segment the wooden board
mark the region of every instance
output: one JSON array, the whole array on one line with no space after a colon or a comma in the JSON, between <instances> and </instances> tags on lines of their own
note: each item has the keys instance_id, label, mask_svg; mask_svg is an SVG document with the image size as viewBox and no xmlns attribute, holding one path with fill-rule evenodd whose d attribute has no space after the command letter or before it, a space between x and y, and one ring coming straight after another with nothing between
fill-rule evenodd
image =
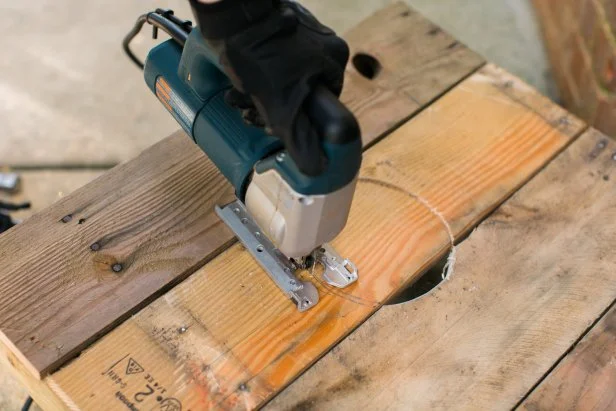
<instances>
[{"instance_id":1,"label":"wooden board","mask_svg":"<svg viewBox=\"0 0 616 411\"><path fill-rule=\"evenodd\" d=\"M0 238L0 256L12 255L0 272L0 338L35 376L39 376L54 369L156 296L180 281L231 243L234 238L213 213L213 206L232 200L232 190L203 154L180 133L152 147L136 159L119 167ZM398 57L400 46L416 40L404 35L404 31L426 26L418 15L398 4L385 14L372 17L363 34L368 39L385 26L394 28L389 36L374 44L387 71L373 81L361 78L350 69L344 99L357 114L364 131L364 143L368 144L424 106L399 91L391 72L404 76L404 85L423 80L423 76L403 75L407 70L422 73ZM464 47L455 50L455 62L441 47L447 36L419 36L427 50L434 49L435 66L441 58L448 74L445 81L432 83L432 97L440 95L481 63L481 59ZM350 45L355 48L360 36L356 35ZM423 59L431 55L425 51Z\"/></svg>"},{"instance_id":2,"label":"wooden board","mask_svg":"<svg viewBox=\"0 0 616 411\"><path fill-rule=\"evenodd\" d=\"M534 411L539 410L559 409L564 410L603 410L607 411L616 409L616 308L613 306L606 314L559 364L557 368L537 387L523 403L521 408Z\"/></svg>"},{"instance_id":3,"label":"wooden board","mask_svg":"<svg viewBox=\"0 0 616 411\"><path fill-rule=\"evenodd\" d=\"M182 409L227 408L252 408L265 402L363 321L394 293L407 284L449 249L449 237L440 219L413 197L421 196L445 217L457 239L464 234L566 145L571 138L549 124L532 110L516 102L500 89L503 73L486 70L470 77L416 117L366 152L356 196L347 228L334 243L336 249L356 263L361 274L358 283L342 291L319 285L321 300L316 307L302 314L282 295L241 245L235 245L210 262L181 284L154 302L81 354L79 358L45 380L57 397L70 399L72 406L94 410L103 403L111 409L120 409L129 402L148 409L171 397L182 403Z\"/></svg>"},{"instance_id":4,"label":"wooden board","mask_svg":"<svg viewBox=\"0 0 616 411\"><path fill-rule=\"evenodd\" d=\"M616 257L612 251L616 238L616 144L595 131L584 135L476 229L458 248L456 274L429 294L408 303L383 308L340 344L271 403L271 409L415 409L507 409L515 406L616 298ZM613 386L601 370L585 362L588 371L596 372L594 381L613 393ZM569 402L553 404L548 400L546 409L569 409ZM570 369L570 384L580 382L575 369ZM608 333L600 341L614 337ZM608 351L603 361L610 361Z\"/></svg>"}]
</instances>

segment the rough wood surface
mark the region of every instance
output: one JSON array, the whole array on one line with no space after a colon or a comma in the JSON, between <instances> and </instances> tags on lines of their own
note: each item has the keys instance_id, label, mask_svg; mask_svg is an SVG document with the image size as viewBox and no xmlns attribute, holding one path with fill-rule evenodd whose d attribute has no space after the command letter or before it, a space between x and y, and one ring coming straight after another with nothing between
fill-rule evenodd
<instances>
[{"instance_id":1,"label":"rough wood surface","mask_svg":"<svg viewBox=\"0 0 616 411\"><path fill-rule=\"evenodd\" d=\"M0 270L0 325L2 339L36 376L53 370L89 343L143 305L156 294L184 278L232 241L232 236L214 214L212 206L230 201L233 193L212 165L183 135L179 134L152 147L135 160L121 166L0 238L0 255L11 255L10 262ZM386 11L369 18L362 33L365 39L384 32L383 27L393 27L390 35L379 34L380 41L372 43L387 71L372 80L362 78L350 68L344 99L356 113L364 131L364 142L368 144L424 106L403 93L398 93L394 71L407 85L423 81L422 70L398 56L399 48L412 40L424 44L423 58L433 58L435 66L443 65L444 79L428 86L434 99L481 64L481 59L464 47L456 47L453 62L450 53L441 49L444 36L414 36L416 26L425 27L428 23L402 5L396 4ZM360 34L353 34L352 47L360 40ZM61 223L62 218L71 215L69 223Z\"/></svg>"},{"instance_id":2,"label":"rough wood surface","mask_svg":"<svg viewBox=\"0 0 616 411\"><path fill-rule=\"evenodd\" d=\"M616 298L616 257L613 252L616 235L616 144L593 131L584 135L487 219L459 246L456 274L429 294L408 303L383 308L271 403L272 409L300 408L305 409L467 409L512 408L529 391ZM595 393L603 388L610 392L599 407L613 401L613 383L605 374L615 351L608 349L602 360L607 362L603 372L589 361L583 363L586 370L594 372ZM569 409L570 403L548 403L545 409ZM571 385L581 381L573 368L568 375ZM613 331L599 341L613 340Z\"/></svg>"},{"instance_id":3,"label":"rough wood surface","mask_svg":"<svg viewBox=\"0 0 616 411\"><path fill-rule=\"evenodd\" d=\"M531 394L524 402L521 408L531 411L556 409L563 410L603 410L607 411L616 409L616 308L612 307L606 314L575 347L573 351L566 356L557 367Z\"/></svg>"},{"instance_id":4,"label":"rough wood surface","mask_svg":"<svg viewBox=\"0 0 616 411\"><path fill-rule=\"evenodd\" d=\"M175 398L185 409L224 408L252 408L261 404L281 389L378 308L388 297L407 284L449 249L449 236L440 219L412 196L421 196L446 217L456 238L464 234L565 146L571 139L554 128L533 111L509 98L499 87L500 80L483 71L470 77L427 109L366 152L356 196L347 228L334 243L336 249L356 263L361 274L358 283L342 291L320 286L321 300L316 307L302 314L282 295L241 245L235 245L210 262L185 281L108 334L66 367L46 379L56 395L71 399L72 405L85 409L95 409L103 403L108 407L120 409L128 402L148 409L169 398ZM142 372L126 372L136 364Z\"/></svg>"},{"instance_id":5,"label":"rough wood surface","mask_svg":"<svg viewBox=\"0 0 616 411\"><path fill-rule=\"evenodd\" d=\"M0 256L5 262L0 273L0 338L36 375L52 369L97 335L119 321L162 287L180 279L231 238L231 234L211 211L215 204L232 200L232 191L217 170L183 133L178 134L152 147L132 162L120 166L0 236Z\"/></svg>"}]
</instances>

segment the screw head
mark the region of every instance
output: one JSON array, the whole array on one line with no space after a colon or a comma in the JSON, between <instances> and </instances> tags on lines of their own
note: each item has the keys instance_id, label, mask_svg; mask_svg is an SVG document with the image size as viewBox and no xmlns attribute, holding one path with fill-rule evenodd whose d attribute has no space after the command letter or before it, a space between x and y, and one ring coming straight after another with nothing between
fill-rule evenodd
<instances>
[{"instance_id":1,"label":"screw head","mask_svg":"<svg viewBox=\"0 0 616 411\"><path fill-rule=\"evenodd\" d=\"M121 271L122 271L123 267L122 264L118 263L114 264L113 263L112 270L117 273Z\"/></svg>"},{"instance_id":2,"label":"screw head","mask_svg":"<svg viewBox=\"0 0 616 411\"><path fill-rule=\"evenodd\" d=\"M67 216L62 217L61 222L66 223L70 223L68 222L72 221L72 215L68 214L70 215L65 215Z\"/></svg>"},{"instance_id":3,"label":"screw head","mask_svg":"<svg viewBox=\"0 0 616 411\"><path fill-rule=\"evenodd\" d=\"M181 334L185 333L187 331L188 327L184 326L180 326L182 327L178 328L178 333Z\"/></svg>"},{"instance_id":4,"label":"screw head","mask_svg":"<svg viewBox=\"0 0 616 411\"><path fill-rule=\"evenodd\" d=\"M90 249L93 251L98 251L102 248L101 247L100 243L96 242L94 243L90 246Z\"/></svg>"}]
</instances>

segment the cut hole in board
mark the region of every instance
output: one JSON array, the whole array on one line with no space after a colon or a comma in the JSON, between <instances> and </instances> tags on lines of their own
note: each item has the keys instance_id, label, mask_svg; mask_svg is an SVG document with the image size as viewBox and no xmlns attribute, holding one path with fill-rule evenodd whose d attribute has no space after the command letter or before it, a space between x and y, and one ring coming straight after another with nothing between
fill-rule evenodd
<instances>
[{"instance_id":1,"label":"cut hole in board","mask_svg":"<svg viewBox=\"0 0 616 411\"><path fill-rule=\"evenodd\" d=\"M382 67L380 63L376 58L371 55L364 53L358 53L353 56L352 61L354 67L360 74L369 79L374 79L379 73Z\"/></svg>"},{"instance_id":2,"label":"cut hole in board","mask_svg":"<svg viewBox=\"0 0 616 411\"><path fill-rule=\"evenodd\" d=\"M440 284L443 280L442 276L445 265L447 262L447 255L446 255L425 272L419 279L386 302L385 305L392 305L404 303L411 301L429 292Z\"/></svg>"}]
</instances>

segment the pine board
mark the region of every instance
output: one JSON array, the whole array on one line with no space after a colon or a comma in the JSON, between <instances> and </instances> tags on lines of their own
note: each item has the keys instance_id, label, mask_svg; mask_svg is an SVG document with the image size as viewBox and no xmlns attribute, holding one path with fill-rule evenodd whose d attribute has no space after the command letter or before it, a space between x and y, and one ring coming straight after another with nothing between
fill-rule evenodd
<instances>
[{"instance_id":1,"label":"pine board","mask_svg":"<svg viewBox=\"0 0 616 411\"><path fill-rule=\"evenodd\" d=\"M558 113L566 119L565 111L554 106L541 115L514 100L502 87L504 78L510 88L535 93L492 66L470 77L414 118L367 151L364 157L360 180L348 225L334 243L335 248L356 263L360 271L359 282L342 292L320 285L321 300L316 307L301 315L279 291L241 245L234 245L200 269L189 278L118 327L87 350L77 359L45 380L56 396L70 399L72 405L84 409L95 409L103 403L111 409L121 409L128 402L146 408L156 406L158 401L174 398L186 409L222 408L231 409L253 408L263 404L379 308L385 300L410 282L448 250L449 238L441 221L412 197L419 194L443 214L458 239L568 144L582 126L577 120L557 122L556 127L544 120ZM528 100L535 103L543 100L530 94ZM139 364L141 373L126 372Z\"/></svg>"},{"instance_id":2,"label":"pine board","mask_svg":"<svg viewBox=\"0 0 616 411\"><path fill-rule=\"evenodd\" d=\"M485 221L459 246L456 274L429 294L411 302L383 308L271 403L271 409L351 409L359 407L366 409L507 409L515 406L569 349L616 298L616 258L612 250L616 237L616 144L597 132L587 132ZM580 359L569 369L567 359L556 375L568 370L569 383L556 391L548 390L547 402L530 402L527 409L566 409L575 408L575 399L583 388L577 384L594 386L586 406L610 404L613 392L609 345L597 363ZM608 320L604 321L607 334L600 334L599 341L604 342L614 338ZM597 403L592 403L602 388L607 396Z\"/></svg>"},{"instance_id":3,"label":"pine board","mask_svg":"<svg viewBox=\"0 0 616 411\"><path fill-rule=\"evenodd\" d=\"M565 410L584 410L607 411L616 409L616 308L613 306L590 331L531 394L523 403L520 408L531 411L556 409Z\"/></svg>"},{"instance_id":4,"label":"pine board","mask_svg":"<svg viewBox=\"0 0 616 411\"><path fill-rule=\"evenodd\" d=\"M233 198L230 188L211 164L182 134L178 133L147 150L136 159L119 167L0 238L0 255L11 255L10 262L0 271L0 338L36 377L56 368L108 330L174 284L180 281L233 241L231 234L213 213L213 205L226 203ZM349 68L344 99L359 117L365 144L369 144L418 110L422 105L398 90L396 75L403 75L405 84L423 81L420 70L397 57L401 46L408 44L415 31L430 24L399 3L382 13L369 18L361 35L356 33L350 41L353 51L362 38L371 38L385 26L392 27L391 36L379 34L381 40L373 43L386 70L373 80L367 80ZM425 46L424 58L432 57L438 67L441 60L448 77L430 85L432 99L436 98L482 63L481 58L462 46L450 52L441 50L448 37L427 35L412 38ZM123 267L118 274L111 269L118 263ZM96 242L101 249L94 253L90 248ZM62 223L61 218L72 215L70 223ZM455 62L449 55L455 52ZM407 70L415 70L407 76Z\"/></svg>"}]
</instances>

